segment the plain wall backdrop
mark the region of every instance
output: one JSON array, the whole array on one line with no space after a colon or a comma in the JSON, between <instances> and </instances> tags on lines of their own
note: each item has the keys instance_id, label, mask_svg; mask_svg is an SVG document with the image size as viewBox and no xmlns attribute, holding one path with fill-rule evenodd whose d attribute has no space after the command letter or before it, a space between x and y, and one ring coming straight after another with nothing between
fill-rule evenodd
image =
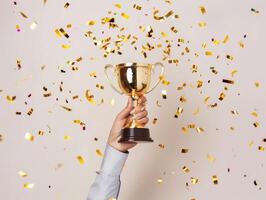
<instances>
[{"instance_id":1,"label":"plain wall backdrop","mask_svg":"<svg viewBox=\"0 0 266 200\"><path fill-rule=\"evenodd\" d=\"M5 1L1 0L0 5L0 134L0 200L80 200L85 199L102 160L96 150L104 151L106 139L116 114L126 105L127 97L117 94L110 86L104 76L103 69L107 63L115 64L125 62L143 62L150 63L161 62L166 66L165 78L170 84L161 84L152 92L147 95L150 121L148 125L155 143L139 145L131 151L122 175L121 200L192 200L224 200L264 200L266 195L266 178L265 171L266 155L264 150L266 134L265 126L266 112L265 50L266 42L265 12L266 2L261 0L231 1L227 0L203 1L184 0L172 1L129 1L51 0ZM118 36L131 34L130 38L121 42L121 55L112 52L105 58L103 49L94 45L93 36L99 41L104 38L111 37L109 47L113 49ZM108 24L101 24L102 18L113 16L119 28L108 28ZM161 21L154 19L153 14L154 8L160 11L155 15L163 16L171 10L175 13ZM85 92L88 88L94 97L96 105L86 101ZM56 36L55 30L62 28L68 33L69 38ZM29 141L25 139L26 132L34 135L34 141ZM80 120L86 124L86 130L82 130L82 126L72 120ZM171 51L167 58L163 59L169 43ZM33 183L35 187L28 189L23 187L25 183ZM167 61L176 59L180 60L177 66ZM183 111L176 119L175 115L179 106ZM79 163L77 156L82 156L85 161L83 165ZM27 177L22 177L17 174L21 170L27 173ZM167 99L162 98L161 91L167 90ZM152 37L147 37L150 25L153 30ZM233 80L234 84L223 83L223 79ZM212 176L217 176L218 184L213 183ZM146 47L147 58L140 52ZM205 6L206 13L202 14L200 6ZM134 35L138 38L135 44L131 44ZM221 92L225 94L224 100L219 100ZM147 51L147 43L155 48ZM87 31L91 31L91 37L84 36ZM96 21L94 25L87 25L90 20ZM141 10L134 8L134 4L141 6ZM213 55L207 56L205 51L211 51ZM188 149L188 153L181 153L181 149ZM182 169L185 165L189 169L187 173ZM16 96L15 100L8 100L7 96L11 97ZM80 62L75 61L79 56L83 58ZM97 77L89 76L96 71ZM97 84L103 85L105 89L100 89ZM129 18L123 17L122 13L128 14ZM63 106L73 109L68 112ZM47 93L51 93L50 97L43 97ZM26 114L33 108L32 115ZM76 62L72 66L67 61ZM187 128L194 123L195 128ZM63 7L68 1L70 6ZM227 34L228 41L223 42ZM159 77L153 76L153 82ZM177 89L185 83L183 89ZM39 135L38 131L43 131L43 135ZM69 45L66 50L62 45ZM75 72L71 67L78 67ZM171 31L174 26L177 32ZM172 18L177 14L180 18ZM157 122L153 123L155 117Z\"/></svg>"}]
</instances>

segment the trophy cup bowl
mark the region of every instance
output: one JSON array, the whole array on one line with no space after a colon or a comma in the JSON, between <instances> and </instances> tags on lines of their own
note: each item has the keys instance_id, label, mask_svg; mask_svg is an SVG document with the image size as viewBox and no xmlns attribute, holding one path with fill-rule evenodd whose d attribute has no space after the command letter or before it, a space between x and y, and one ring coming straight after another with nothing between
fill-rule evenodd
<instances>
[{"instance_id":1,"label":"trophy cup bowl","mask_svg":"<svg viewBox=\"0 0 266 200\"><path fill-rule=\"evenodd\" d=\"M134 107L138 105L138 101L139 97L150 92L159 84L164 73L164 65L158 62L154 64L141 63L137 63L121 63L114 66L110 64L105 66L105 75L111 86L114 90L121 94L125 94L132 98ZM125 127L121 131L121 137L118 142L128 143L129 142L133 142L137 143L142 142L153 142L150 136L150 132L148 128L142 126L142 125L138 124L136 120L132 120L132 121L125 125ZM154 73L156 67L161 67L161 71L159 75L158 79L151 88L151 78ZM113 84L108 74L108 69L113 69L114 76L116 79L118 87Z\"/></svg>"}]
</instances>

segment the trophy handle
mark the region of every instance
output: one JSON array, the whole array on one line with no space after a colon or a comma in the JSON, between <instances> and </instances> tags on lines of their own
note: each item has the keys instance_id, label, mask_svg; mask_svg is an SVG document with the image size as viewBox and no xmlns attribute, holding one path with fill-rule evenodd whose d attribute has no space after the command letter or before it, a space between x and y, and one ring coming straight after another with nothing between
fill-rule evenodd
<instances>
[{"instance_id":1,"label":"trophy handle","mask_svg":"<svg viewBox=\"0 0 266 200\"><path fill-rule=\"evenodd\" d=\"M107 70L110 68L114 68L114 66L110 64L107 64L104 69L104 72L107 79L110 85L114 90L120 94L123 94L118 88L113 85L110 78L109 78Z\"/></svg>"},{"instance_id":2,"label":"trophy handle","mask_svg":"<svg viewBox=\"0 0 266 200\"><path fill-rule=\"evenodd\" d=\"M163 64L159 62L158 62L154 64L153 63L152 68L153 68L157 66L161 67L161 71L158 81L154 84L155 85L150 88L152 89L149 89L146 93L152 92L151 91L160 83L161 79L160 76L161 78L164 74L164 70L165 68Z\"/></svg>"}]
</instances>

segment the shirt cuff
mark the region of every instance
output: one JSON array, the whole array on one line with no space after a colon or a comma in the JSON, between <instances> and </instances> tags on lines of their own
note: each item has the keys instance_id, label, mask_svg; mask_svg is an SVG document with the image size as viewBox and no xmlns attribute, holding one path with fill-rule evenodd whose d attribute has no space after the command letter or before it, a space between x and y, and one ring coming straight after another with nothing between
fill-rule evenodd
<instances>
[{"instance_id":1,"label":"shirt cuff","mask_svg":"<svg viewBox=\"0 0 266 200\"><path fill-rule=\"evenodd\" d=\"M126 161L128 156L128 153L124 153L117 150L107 144L105 149L104 156L101 167L101 172L104 172L102 173L107 174L113 176L119 176Z\"/></svg>"}]
</instances>

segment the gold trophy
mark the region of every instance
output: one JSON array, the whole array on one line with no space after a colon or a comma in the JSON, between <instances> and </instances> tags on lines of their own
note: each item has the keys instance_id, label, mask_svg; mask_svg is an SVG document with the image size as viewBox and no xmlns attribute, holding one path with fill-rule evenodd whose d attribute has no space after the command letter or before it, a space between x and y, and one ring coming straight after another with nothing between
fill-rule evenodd
<instances>
[{"instance_id":1,"label":"gold trophy","mask_svg":"<svg viewBox=\"0 0 266 200\"><path fill-rule=\"evenodd\" d=\"M114 66L110 64L106 65L104 71L107 79L114 90L121 94L125 94L131 97L133 101L133 105L137 107L139 97L150 92L159 84L164 73L164 66L162 63L158 62L154 64L141 63L137 63L124 63L118 64ZM142 126L138 124L136 120L132 120L122 129L121 133L121 137L119 141L121 143L134 142L138 143L139 142L154 142L151 138L149 129ZM155 74L155 69L160 66L161 70L158 79L152 87L150 87L151 81L151 76ZM109 77L108 73L109 69L113 69L114 76L116 77L118 83L118 87L114 85Z\"/></svg>"}]
</instances>

